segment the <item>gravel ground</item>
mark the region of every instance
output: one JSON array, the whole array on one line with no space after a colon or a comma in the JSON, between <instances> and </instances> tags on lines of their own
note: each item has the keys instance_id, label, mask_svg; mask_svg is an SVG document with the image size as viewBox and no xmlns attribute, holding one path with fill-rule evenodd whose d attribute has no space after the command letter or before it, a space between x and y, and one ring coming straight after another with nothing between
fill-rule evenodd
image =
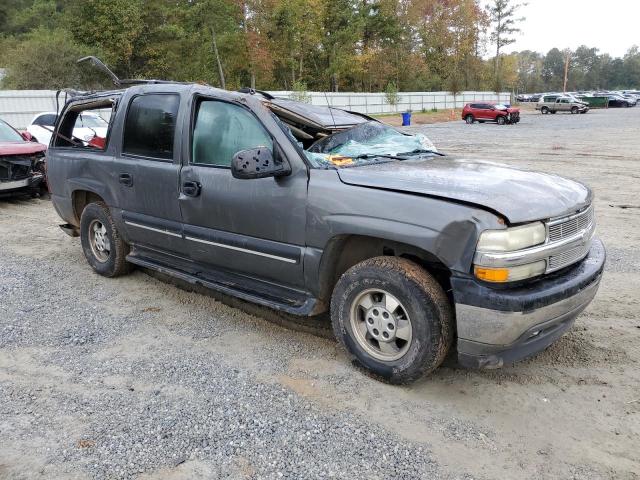
<instances>
[{"instance_id":1,"label":"gravel ground","mask_svg":"<svg viewBox=\"0 0 640 480\"><path fill-rule=\"evenodd\" d=\"M609 259L601 291L570 333L545 352L532 359L497 371L468 371L450 361L430 377L405 388L375 382L352 367L322 324L315 329L302 322L297 330L282 327L292 320L232 300L189 292L140 272L113 281L93 274L83 258L78 239L67 238L56 226L59 222L48 200L0 200L0 478L138 478L142 479L249 478L608 479L640 479L640 318L640 208L639 195L640 109L594 111L581 116L525 114L519 126L470 125L454 122L419 127L445 152L498 160L580 179L594 187L600 234L608 247Z\"/></svg>"}]
</instances>

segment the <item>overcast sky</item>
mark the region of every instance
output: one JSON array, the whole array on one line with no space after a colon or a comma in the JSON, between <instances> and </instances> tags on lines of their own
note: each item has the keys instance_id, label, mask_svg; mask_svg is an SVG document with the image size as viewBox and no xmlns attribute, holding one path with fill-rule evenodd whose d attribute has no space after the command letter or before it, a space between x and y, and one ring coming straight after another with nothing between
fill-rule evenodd
<instances>
[{"instance_id":1,"label":"overcast sky","mask_svg":"<svg viewBox=\"0 0 640 480\"><path fill-rule=\"evenodd\" d=\"M505 49L505 53L513 51L530 50L545 53L553 47L574 49L582 44L600 49L600 53L608 53L615 57L622 56L634 44L640 44L640 0L609 0L605 1L585 0L528 0L528 5L519 10L520 15L527 18L520 25L522 32L516 36L516 42ZM489 0L484 0L483 3L489 3Z\"/></svg>"}]
</instances>

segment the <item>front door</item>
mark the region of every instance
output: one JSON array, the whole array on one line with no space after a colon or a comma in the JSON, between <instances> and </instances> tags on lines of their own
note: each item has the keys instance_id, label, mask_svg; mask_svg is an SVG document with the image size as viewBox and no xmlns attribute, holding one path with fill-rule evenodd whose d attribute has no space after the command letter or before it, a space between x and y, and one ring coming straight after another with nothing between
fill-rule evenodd
<instances>
[{"instance_id":1,"label":"front door","mask_svg":"<svg viewBox=\"0 0 640 480\"><path fill-rule=\"evenodd\" d=\"M232 157L240 150L262 146L268 147L276 156L280 149L261 121L247 108L239 104L203 97L196 100L190 135L191 141L189 157L182 169L180 180L181 190L180 201L186 245L193 260L209 266L292 287L304 286L303 269L306 217L307 168L293 168L291 175L284 177L241 180L233 177L230 168Z\"/></svg>"},{"instance_id":2,"label":"front door","mask_svg":"<svg viewBox=\"0 0 640 480\"><path fill-rule=\"evenodd\" d=\"M179 94L150 93L134 96L127 106L121 152L116 152L113 174L119 190L117 197L128 239L132 244L161 252L184 253L181 217L178 201L179 169L179 143L176 133L176 127L180 101Z\"/></svg>"}]
</instances>

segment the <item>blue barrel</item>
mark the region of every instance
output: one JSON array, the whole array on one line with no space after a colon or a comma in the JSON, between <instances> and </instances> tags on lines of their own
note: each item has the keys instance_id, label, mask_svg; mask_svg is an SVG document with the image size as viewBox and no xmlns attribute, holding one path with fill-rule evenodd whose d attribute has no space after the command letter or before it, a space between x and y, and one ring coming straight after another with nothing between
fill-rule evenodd
<instances>
[{"instance_id":1,"label":"blue barrel","mask_svg":"<svg viewBox=\"0 0 640 480\"><path fill-rule=\"evenodd\" d=\"M409 126L411 123L411 112L403 112L402 115L402 126Z\"/></svg>"}]
</instances>

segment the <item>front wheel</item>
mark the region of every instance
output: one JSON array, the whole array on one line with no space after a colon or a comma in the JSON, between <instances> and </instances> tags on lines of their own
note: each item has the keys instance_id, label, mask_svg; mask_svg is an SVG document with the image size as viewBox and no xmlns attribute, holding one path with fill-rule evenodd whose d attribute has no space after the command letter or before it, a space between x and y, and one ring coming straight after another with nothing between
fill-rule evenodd
<instances>
[{"instance_id":1,"label":"front wheel","mask_svg":"<svg viewBox=\"0 0 640 480\"><path fill-rule=\"evenodd\" d=\"M505 125L506 121L506 120L505 116L498 116L496 120L499 126L500 125Z\"/></svg>"},{"instance_id":2,"label":"front wheel","mask_svg":"<svg viewBox=\"0 0 640 480\"><path fill-rule=\"evenodd\" d=\"M465 117L465 122L468 124L473 124L475 120L473 116L473 115L470 114Z\"/></svg>"},{"instance_id":3,"label":"front wheel","mask_svg":"<svg viewBox=\"0 0 640 480\"><path fill-rule=\"evenodd\" d=\"M122 239L116 227L108 207L102 202L96 202L86 206L81 215L80 234L83 251L88 263L99 274L108 277L115 277L130 272L130 266L125 259L129 251L129 247Z\"/></svg>"},{"instance_id":4,"label":"front wheel","mask_svg":"<svg viewBox=\"0 0 640 480\"><path fill-rule=\"evenodd\" d=\"M575 106L571 108L571 113L574 114L578 114L579 112L579 108Z\"/></svg>"},{"instance_id":5,"label":"front wheel","mask_svg":"<svg viewBox=\"0 0 640 480\"><path fill-rule=\"evenodd\" d=\"M397 257L376 257L359 263L342 275L334 289L331 302L331 317L334 334L350 354L356 365L391 383L408 383L437 368L443 361L453 341L453 315L450 303L444 291L437 281L416 263Z\"/></svg>"}]
</instances>

